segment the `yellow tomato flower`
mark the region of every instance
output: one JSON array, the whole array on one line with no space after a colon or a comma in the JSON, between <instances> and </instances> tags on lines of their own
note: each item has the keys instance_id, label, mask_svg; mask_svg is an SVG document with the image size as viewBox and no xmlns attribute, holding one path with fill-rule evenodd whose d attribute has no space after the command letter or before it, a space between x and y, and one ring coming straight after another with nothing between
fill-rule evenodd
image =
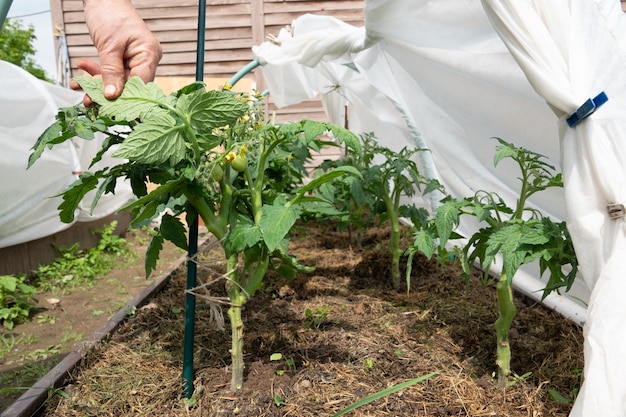
<instances>
[{"instance_id":1,"label":"yellow tomato flower","mask_svg":"<svg viewBox=\"0 0 626 417\"><path fill-rule=\"evenodd\" d=\"M236 153L231 151L225 156L225 160L229 163L231 162L237 157Z\"/></svg>"}]
</instances>

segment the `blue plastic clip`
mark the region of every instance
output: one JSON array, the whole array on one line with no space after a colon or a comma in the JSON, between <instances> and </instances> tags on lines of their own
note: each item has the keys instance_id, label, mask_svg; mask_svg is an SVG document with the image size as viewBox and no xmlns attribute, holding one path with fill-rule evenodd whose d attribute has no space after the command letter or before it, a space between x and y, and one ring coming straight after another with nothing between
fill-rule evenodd
<instances>
[{"instance_id":1,"label":"blue plastic clip","mask_svg":"<svg viewBox=\"0 0 626 417\"><path fill-rule=\"evenodd\" d=\"M586 101L571 115L567 118L567 122L570 127L574 127L584 119L592 114L595 110L609 100L605 92L602 92L594 98Z\"/></svg>"}]
</instances>

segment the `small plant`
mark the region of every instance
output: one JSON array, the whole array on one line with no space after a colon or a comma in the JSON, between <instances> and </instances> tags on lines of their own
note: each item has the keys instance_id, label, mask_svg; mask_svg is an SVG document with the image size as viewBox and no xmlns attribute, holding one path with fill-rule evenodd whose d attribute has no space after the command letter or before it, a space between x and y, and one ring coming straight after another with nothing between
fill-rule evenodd
<instances>
[{"instance_id":1,"label":"small plant","mask_svg":"<svg viewBox=\"0 0 626 417\"><path fill-rule=\"evenodd\" d=\"M340 197L335 196L335 201L348 200L343 205L343 210L353 210L360 216L367 211L369 216L378 215L380 222L388 222L390 226L389 248L391 253L391 271L393 287L398 288L400 284L400 258L403 252L400 248L401 232L400 217L410 218L413 223L423 224L429 216L424 208L419 209L412 205L402 204L401 197L413 197L418 190L425 194L442 189L437 180L428 178L422 175L414 159L418 153L427 150L416 148L404 148L397 152L378 144L371 134L362 136L363 148L366 153L361 157L349 157L344 161L338 161L321 165L322 170L328 166L340 165L357 161L363 173L363 178L342 178L331 183ZM381 163L373 163L379 158ZM367 210L362 208L366 204Z\"/></svg>"},{"instance_id":2,"label":"small plant","mask_svg":"<svg viewBox=\"0 0 626 417\"><path fill-rule=\"evenodd\" d=\"M38 324L43 324L48 323L52 325L55 324L58 319L58 317L47 315L49 314L40 314L36 316L36 320Z\"/></svg>"},{"instance_id":3,"label":"small plant","mask_svg":"<svg viewBox=\"0 0 626 417\"><path fill-rule=\"evenodd\" d=\"M511 349L509 341L509 331L517 310L513 301L512 280L520 266L538 260L541 274L548 271L550 276L543 293L544 298L551 292L563 287L569 290L577 273L578 265L572 242L564 222L557 223L527 205L529 198L536 193L552 187L562 187L561 174L554 174L554 167L544 161L544 156L496 138L499 143L494 159L495 167L502 159L509 158L516 162L521 172L521 188L515 205L511 207L496 193L483 190L477 191L473 197L463 199L445 198L437 209L434 218L428 226L416 231L412 249L421 251L431 257L435 246L435 239L439 239L439 245L443 247L449 239L459 237L453 231L462 215L473 216L485 225L471 236L462 253L462 264L468 283L472 267L477 260L486 275L499 253L502 257L502 273L496 285L499 315L496 321L498 385L503 388L507 385L510 374Z\"/></svg>"},{"instance_id":4,"label":"small plant","mask_svg":"<svg viewBox=\"0 0 626 417\"><path fill-rule=\"evenodd\" d=\"M305 321L305 327L310 328L314 328L319 329L328 319L328 315L329 307L325 306L321 307L317 307L312 310L308 308L305 311L306 320Z\"/></svg>"},{"instance_id":5,"label":"small plant","mask_svg":"<svg viewBox=\"0 0 626 417\"><path fill-rule=\"evenodd\" d=\"M513 386L518 383L523 381L530 377L532 374L532 372L527 372L522 375L521 376L513 372L512 374L512 378L507 384L508 387Z\"/></svg>"},{"instance_id":6,"label":"small plant","mask_svg":"<svg viewBox=\"0 0 626 417\"><path fill-rule=\"evenodd\" d=\"M343 177L327 183L320 187L319 193L334 202L336 210L320 213L321 218L330 218L339 222L339 228L347 227L351 241L355 241L356 245L360 247L362 243L362 237L365 231L372 221L376 211L377 197L363 188L363 180L356 177ZM336 160L324 160L315 170L325 172L343 166L351 166L364 173L369 169L376 154L375 150L377 145L375 138L371 135L362 135L361 140L362 152L352 152L347 148L344 156Z\"/></svg>"},{"instance_id":7,"label":"small plant","mask_svg":"<svg viewBox=\"0 0 626 417\"><path fill-rule=\"evenodd\" d=\"M364 369L367 371L369 371L373 369L375 365L374 359L368 358L364 360Z\"/></svg>"},{"instance_id":8,"label":"small plant","mask_svg":"<svg viewBox=\"0 0 626 417\"><path fill-rule=\"evenodd\" d=\"M6 329L11 330L16 324L24 322L28 320L31 308L35 305L37 300L34 297L36 290L33 286L26 284L24 276L5 276L0 276L0 320Z\"/></svg>"},{"instance_id":9,"label":"small plant","mask_svg":"<svg viewBox=\"0 0 626 417\"><path fill-rule=\"evenodd\" d=\"M275 353L271 355L270 356L270 361L280 361L284 359L285 363L286 364L289 371L295 371L296 367L295 362L293 358L284 358L282 354L283 353ZM280 369L276 371L277 375L281 376L285 373L285 369Z\"/></svg>"}]
</instances>

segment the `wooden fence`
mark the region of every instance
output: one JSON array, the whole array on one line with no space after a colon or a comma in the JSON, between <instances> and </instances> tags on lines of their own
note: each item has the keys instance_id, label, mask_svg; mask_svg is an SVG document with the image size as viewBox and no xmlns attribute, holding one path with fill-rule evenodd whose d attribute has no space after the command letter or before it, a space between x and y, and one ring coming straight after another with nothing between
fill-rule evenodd
<instances>
[{"instance_id":1,"label":"wooden fence","mask_svg":"<svg viewBox=\"0 0 626 417\"><path fill-rule=\"evenodd\" d=\"M297 17L307 13L333 16L355 26L363 26L363 0L335 0L317 1L283 0L207 0L205 48L205 79L224 80L229 78L255 58L250 48L263 42L268 34L277 35L282 27L287 26ZM198 0L133 0L134 6L161 43L165 53L157 70L157 82L163 78L175 78L192 81L195 73L198 8ZM50 0L53 25L65 33L72 76L79 74L76 65L79 60L85 58L97 60L97 54L89 35L84 17L82 0ZM277 111L278 120L293 120L305 117L321 120L325 117L318 99ZM266 87L260 70L256 70L247 77L260 92ZM274 110L270 95L268 107L270 111Z\"/></svg>"}]
</instances>

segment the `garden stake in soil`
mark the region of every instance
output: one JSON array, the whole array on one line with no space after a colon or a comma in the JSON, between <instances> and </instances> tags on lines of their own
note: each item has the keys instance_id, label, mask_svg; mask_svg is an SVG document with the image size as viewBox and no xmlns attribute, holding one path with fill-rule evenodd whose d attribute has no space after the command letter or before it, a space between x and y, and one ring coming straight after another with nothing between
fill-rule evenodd
<instances>
[{"instance_id":1,"label":"garden stake in soil","mask_svg":"<svg viewBox=\"0 0 626 417\"><path fill-rule=\"evenodd\" d=\"M183 388L188 399L193 395L193 373L194 339L195 333L194 329L195 319L195 295L190 291L196 287L197 275L197 266L195 259L197 252L198 228L198 214L192 209L189 215L189 245L188 253L189 259L187 263L187 282L185 298L185 326L184 345L183 368L182 374L183 378ZM196 66L196 82L202 82L204 78L204 48L206 8L206 0L199 0L198 11L197 45Z\"/></svg>"}]
</instances>

